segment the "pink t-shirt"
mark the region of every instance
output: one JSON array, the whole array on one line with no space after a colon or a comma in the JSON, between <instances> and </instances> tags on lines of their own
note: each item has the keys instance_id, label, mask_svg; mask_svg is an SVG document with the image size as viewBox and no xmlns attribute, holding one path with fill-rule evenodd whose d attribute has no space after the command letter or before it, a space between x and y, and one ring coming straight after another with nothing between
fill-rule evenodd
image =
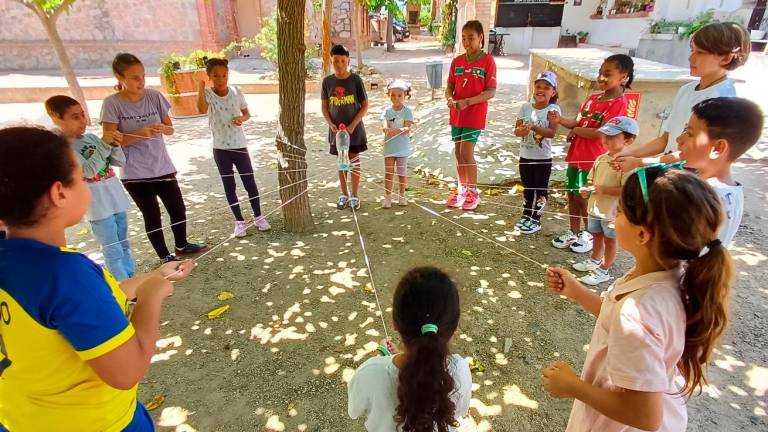
<instances>
[{"instance_id":1,"label":"pink t-shirt","mask_svg":"<svg viewBox=\"0 0 768 432\"><path fill-rule=\"evenodd\" d=\"M676 394L679 389L674 382L677 371L676 366L680 359L684 348L686 319L679 283L681 271L677 269L647 274L625 282L625 277L620 278L604 294L600 313L595 326L581 377L586 382L595 386L612 390L628 389L638 391L664 393L662 432L677 432L686 430L687 412L684 397ZM577 399L573 405L566 432L634 432L640 430L612 420Z\"/></svg>"}]
</instances>

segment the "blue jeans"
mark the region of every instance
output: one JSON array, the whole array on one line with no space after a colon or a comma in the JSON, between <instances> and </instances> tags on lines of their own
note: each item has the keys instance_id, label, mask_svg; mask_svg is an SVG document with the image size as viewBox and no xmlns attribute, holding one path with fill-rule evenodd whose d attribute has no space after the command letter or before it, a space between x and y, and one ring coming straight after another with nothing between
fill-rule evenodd
<instances>
[{"instance_id":1,"label":"blue jeans","mask_svg":"<svg viewBox=\"0 0 768 432\"><path fill-rule=\"evenodd\" d=\"M614 221L611 221L599 218L589 215L588 218L588 232L594 234L602 232L607 238L612 239L616 239L616 234Z\"/></svg>"},{"instance_id":2,"label":"blue jeans","mask_svg":"<svg viewBox=\"0 0 768 432\"><path fill-rule=\"evenodd\" d=\"M116 280L121 281L134 276L135 270L129 242L127 240L127 216L126 212L120 212L106 218L90 222L94 234L98 241L101 243L106 266L112 275Z\"/></svg>"}]
</instances>

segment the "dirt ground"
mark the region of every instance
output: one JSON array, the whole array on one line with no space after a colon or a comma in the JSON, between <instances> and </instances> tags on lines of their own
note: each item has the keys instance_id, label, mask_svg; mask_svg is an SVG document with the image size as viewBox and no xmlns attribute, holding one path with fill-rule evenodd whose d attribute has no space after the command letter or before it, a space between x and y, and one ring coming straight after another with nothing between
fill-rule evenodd
<instances>
[{"instance_id":1,"label":"dirt ground","mask_svg":"<svg viewBox=\"0 0 768 432\"><path fill-rule=\"evenodd\" d=\"M369 126L372 145L363 162L362 208L358 214L363 250L352 213L334 209L338 190L334 159L328 155L317 97L308 97L306 118L311 202L316 227L309 233L300 235L285 233L280 218L272 140L275 130L276 96L248 95L255 118L245 126L263 200L262 207L274 229L268 233L254 233L243 239L227 240L234 226L207 143L207 120L202 118L175 121L177 133L167 142L177 168L188 211L190 237L214 245L222 245L201 259L193 276L176 286L175 294L165 304L158 352L138 394L145 404L161 394L165 401L151 412L162 430L193 431L363 431L363 422L347 418L345 382L385 334L371 284L374 279L389 334L391 296L399 275L414 265L436 265L452 272L461 287L462 321L454 341L454 352L476 359L472 407L463 431L555 431L564 429L572 401L551 400L541 388L541 368L558 359L566 360L580 370L595 320L572 303L545 292L542 268L532 262L567 265L582 257L550 247L551 237L567 225L561 199L555 198L539 234L519 236L512 227L519 217L520 195L507 191L485 198L477 212L446 211L441 204L448 192L445 184L411 174L408 194L413 203L403 208L381 209L383 162L380 156L381 137ZM766 272L768 196L764 181L768 164L760 158L741 160L735 174L745 185L747 208L734 251L739 274L733 297L732 324L709 369L710 385L689 403L690 431L767 431L768 352L765 335L768 330ZM144 237L140 215L134 207L130 211L132 244L140 270L150 270L159 263ZM98 259L98 248L86 223L69 230L70 242ZM621 252L613 273L618 276L631 267L630 258ZM384 96L374 93L370 125L381 108ZM206 313L225 304L231 307L217 319L209 319ZM227 301L216 298L223 290L235 296ZM370 259L372 275L365 266L364 251ZM388 59L408 61L407 53ZM429 104L423 91L416 102Z\"/></svg>"}]
</instances>

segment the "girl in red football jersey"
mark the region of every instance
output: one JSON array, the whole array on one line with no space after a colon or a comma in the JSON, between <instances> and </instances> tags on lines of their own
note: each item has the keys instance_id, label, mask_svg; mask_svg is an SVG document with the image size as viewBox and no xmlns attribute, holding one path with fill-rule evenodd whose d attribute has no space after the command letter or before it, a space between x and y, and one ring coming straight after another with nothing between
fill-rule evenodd
<instances>
[{"instance_id":1,"label":"girl in red football jersey","mask_svg":"<svg viewBox=\"0 0 768 432\"><path fill-rule=\"evenodd\" d=\"M552 243L554 247L562 249L568 248L577 253L586 253L592 250L592 238L587 229L587 200L580 196L579 189L587 185L587 177L597 157L607 151L601 141L600 134L597 130L612 118L627 115L628 100L624 93L625 89L629 89L634 77L634 63L631 57L623 54L615 54L605 59L599 70L597 82L603 92L590 95L581 108L576 118L561 118L557 112L550 112L550 121L554 120L571 131L568 137L569 147L566 157L567 167L566 173L570 222L569 230L554 239ZM584 230L580 231L583 224Z\"/></svg>"},{"instance_id":2,"label":"girl in red football jersey","mask_svg":"<svg viewBox=\"0 0 768 432\"><path fill-rule=\"evenodd\" d=\"M457 189L448 200L446 206L473 210L479 205L479 196L477 188L477 169L474 157L474 146L477 142L481 132L485 128L488 108L488 100L495 96L496 82L496 67L493 57L482 50L484 46L484 31L481 23L475 19L465 23L462 29L462 44L465 49L465 53L455 58L451 63L445 95L450 112L451 135L455 145L458 182Z\"/></svg>"}]
</instances>

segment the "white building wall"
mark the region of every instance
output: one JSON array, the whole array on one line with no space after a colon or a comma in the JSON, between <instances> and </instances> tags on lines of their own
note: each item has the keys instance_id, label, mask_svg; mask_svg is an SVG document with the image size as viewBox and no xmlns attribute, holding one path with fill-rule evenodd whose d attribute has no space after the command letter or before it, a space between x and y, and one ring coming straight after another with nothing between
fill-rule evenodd
<instances>
[{"instance_id":1,"label":"white building wall","mask_svg":"<svg viewBox=\"0 0 768 432\"><path fill-rule=\"evenodd\" d=\"M581 6L575 6L569 1L565 6L561 33L575 34L580 31L586 31L590 33L589 44L606 45L617 45L625 48L636 49L639 42L640 35L649 30L651 22L662 19L673 20L685 20L693 18L700 13L709 9L715 9L720 17L734 16L749 17L750 9L742 9L743 0L657 0L653 11L649 17L643 18L621 19L591 19L590 17L596 10L600 0L584 0ZM609 9L614 4L614 0L608 0Z\"/></svg>"}]
</instances>

